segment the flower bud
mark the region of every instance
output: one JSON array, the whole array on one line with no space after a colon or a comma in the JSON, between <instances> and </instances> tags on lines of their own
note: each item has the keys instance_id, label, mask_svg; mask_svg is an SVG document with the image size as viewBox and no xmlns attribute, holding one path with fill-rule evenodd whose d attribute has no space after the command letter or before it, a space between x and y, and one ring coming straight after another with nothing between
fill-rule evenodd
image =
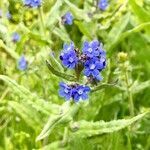
<instances>
[{"instance_id":1,"label":"flower bud","mask_svg":"<svg viewBox=\"0 0 150 150\"><path fill-rule=\"evenodd\" d=\"M117 56L120 63L121 62L125 62L127 60L128 54L124 52L119 52Z\"/></svg>"}]
</instances>

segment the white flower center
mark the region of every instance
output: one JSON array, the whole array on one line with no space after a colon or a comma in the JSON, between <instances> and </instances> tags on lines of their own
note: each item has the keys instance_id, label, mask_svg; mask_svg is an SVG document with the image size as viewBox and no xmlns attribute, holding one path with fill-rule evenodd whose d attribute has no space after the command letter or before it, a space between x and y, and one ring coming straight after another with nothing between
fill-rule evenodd
<instances>
[{"instance_id":1,"label":"white flower center","mask_svg":"<svg viewBox=\"0 0 150 150\"><path fill-rule=\"evenodd\" d=\"M88 48L88 52L92 53L90 52L92 52L92 48Z\"/></svg>"},{"instance_id":2,"label":"white flower center","mask_svg":"<svg viewBox=\"0 0 150 150\"><path fill-rule=\"evenodd\" d=\"M95 64L91 64L90 67L91 70L95 69L96 65L95 67Z\"/></svg>"},{"instance_id":3,"label":"white flower center","mask_svg":"<svg viewBox=\"0 0 150 150\"><path fill-rule=\"evenodd\" d=\"M68 89L64 89L64 92L67 93L69 92Z\"/></svg>"},{"instance_id":4,"label":"white flower center","mask_svg":"<svg viewBox=\"0 0 150 150\"><path fill-rule=\"evenodd\" d=\"M72 57L69 57L69 62L73 63L72 62L74 61Z\"/></svg>"},{"instance_id":5,"label":"white flower center","mask_svg":"<svg viewBox=\"0 0 150 150\"><path fill-rule=\"evenodd\" d=\"M78 92L78 94L81 94L79 95L83 94L83 90L80 89Z\"/></svg>"}]
</instances>

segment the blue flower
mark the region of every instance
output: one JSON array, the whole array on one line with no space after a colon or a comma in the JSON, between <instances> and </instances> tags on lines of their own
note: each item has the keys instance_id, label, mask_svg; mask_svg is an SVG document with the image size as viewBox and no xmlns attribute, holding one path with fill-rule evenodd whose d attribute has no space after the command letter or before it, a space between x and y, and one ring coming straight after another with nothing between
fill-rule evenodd
<instances>
[{"instance_id":1,"label":"blue flower","mask_svg":"<svg viewBox=\"0 0 150 150\"><path fill-rule=\"evenodd\" d=\"M91 58L96 56L96 57L100 56L104 56L105 58L105 52L102 48L102 44L97 40L94 40L90 42L85 41L87 42L84 42L82 50L83 52L83 54L85 54L89 57Z\"/></svg>"},{"instance_id":2,"label":"blue flower","mask_svg":"<svg viewBox=\"0 0 150 150\"><path fill-rule=\"evenodd\" d=\"M12 35L12 41L14 42L18 42L20 39L20 35L16 32L15 31Z\"/></svg>"},{"instance_id":3,"label":"blue flower","mask_svg":"<svg viewBox=\"0 0 150 150\"><path fill-rule=\"evenodd\" d=\"M76 64L78 63L78 59L77 55L75 51L75 48L73 43L70 43L70 45L66 44L64 44L63 49L62 53L61 51L60 59L62 62L62 64L66 67L71 69L75 68Z\"/></svg>"},{"instance_id":4,"label":"blue flower","mask_svg":"<svg viewBox=\"0 0 150 150\"><path fill-rule=\"evenodd\" d=\"M8 11L6 14L7 19L10 20L12 17L11 13Z\"/></svg>"},{"instance_id":5,"label":"blue flower","mask_svg":"<svg viewBox=\"0 0 150 150\"><path fill-rule=\"evenodd\" d=\"M81 99L84 100L88 99L88 93L90 92L90 88L88 86L82 85L77 85L77 87L73 88L72 92L72 96L75 102L77 102Z\"/></svg>"},{"instance_id":6,"label":"blue flower","mask_svg":"<svg viewBox=\"0 0 150 150\"><path fill-rule=\"evenodd\" d=\"M42 0L24 0L24 5L25 5L29 7L37 7L41 6Z\"/></svg>"},{"instance_id":7,"label":"blue flower","mask_svg":"<svg viewBox=\"0 0 150 150\"><path fill-rule=\"evenodd\" d=\"M22 71L25 70L26 70L27 66L27 62L24 56L25 55L22 55L19 60L18 63L18 69Z\"/></svg>"},{"instance_id":8,"label":"blue flower","mask_svg":"<svg viewBox=\"0 0 150 150\"><path fill-rule=\"evenodd\" d=\"M72 16L71 12L67 12L62 18L62 23L68 25L72 25L73 21L73 14Z\"/></svg>"},{"instance_id":9,"label":"blue flower","mask_svg":"<svg viewBox=\"0 0 150 150\"><path fill-rule=\"evenodd\" d=\"M66 100L70 100L71 98L76 102L77 102L81 99L84 100L88 99L88 93L90 92L90 88L88 86L75 84L67 85L66 83L62 82L58 85L60 86L59 94L60 96L65 98Z\"/></svg>"},{"instance_id":10,"label":"blue flower","mask_svg":"<svg viewBox=\"0 0 150 150\"><path fill-rule=\"evenodd\" d=\"M107 0L99 0L98 5L99 9L103 10L102 11L106 10L106 9L108 5L108 4Z\"/></svg>"},{"instance_id":11,"label":"blue flower","mask_svg":"<svg viewBox=\"0 0 150 150\"><path fill-rule=\"evenodd\" d=\"M106 59L100 58L95 57L91 59L89 59L87 60L84 65L85 67L84 71L84 75L88 77L92 77L97 80L102 80L102 77L100 75L100 71L104 69L105 67L105 62L104 64L105 60Z\"/></svg>"},{"instance_id":12,"label":"blue flower","mask_svg":"<svg viewBox=\"0 0 150 150\"><path fill-rule=\"evenodd\" d=\"M65 83L63 82L62 81L59 85L60 87L59 94L60 96L66 98L64 99L69 100L72 96L72 88Z\"/></svg>"}]
</instances>

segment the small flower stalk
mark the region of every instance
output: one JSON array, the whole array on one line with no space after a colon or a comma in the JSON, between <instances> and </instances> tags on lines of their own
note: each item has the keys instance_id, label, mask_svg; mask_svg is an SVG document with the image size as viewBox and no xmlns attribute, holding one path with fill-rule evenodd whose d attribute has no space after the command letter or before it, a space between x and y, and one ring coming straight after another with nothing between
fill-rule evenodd
<instances>
[{"instance_id":1,"label":"small flower stalk","mask_svg":"<svg viewBox=\"0 0 150 150\"><path fill-rule=\"evenodd\" d=\"M94 40L90 42L85 41L83 44L81 52L79 49L75 48L74 43L72 42L69 44L64 44L63 46L63 50L61 51L60 58L61 62L64 67L75 71L77 79L77 83L65 84L67 83L61 82L60 85L59 95L67 100L73 99L76 103L77 102L80 100L84 100L88 99L88 95L91 89L90 88L88 84L94 84L102 80L102 76L101 73L106 67L106 53L103 47L102 42L101 44L98 40ZM87 79L87 82L83 84L79 84L78 82L82 82L84 75Z\"/></svg>"}]
</instances>

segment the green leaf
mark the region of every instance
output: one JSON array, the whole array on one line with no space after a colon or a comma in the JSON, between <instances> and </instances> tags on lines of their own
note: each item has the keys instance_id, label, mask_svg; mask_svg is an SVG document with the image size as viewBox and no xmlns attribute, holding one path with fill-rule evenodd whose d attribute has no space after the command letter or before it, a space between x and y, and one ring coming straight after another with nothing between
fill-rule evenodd
<instances>
[{"instance_id":1,"label":"green leaf","mask_svg":"<svg viewBox=\"0 0 150 150\"><path fill-rule=\"evenodd\" d=\"M29 32L28 34L29 38L36 41L36 43L37 41L39 45L43 45L46 46L47 45L51 45L52 43L50 40L46 39L44 39L46 38L37 33Z\"/></svg>"},{"instance_id":2,"label":"green leaf","mask_svg":"<svg viewBox=\"0 0 150 150\"><path fill-rule=\"evenodd\" d=\"M87 14L84 10L80 9L75 5L68 0L64 0L64 1L69 7L71 11L74 15L76 19L88 21L87 22L91 21L90 20L90 19Z\"/></svg>"},{"instance_id":3,"label":"green leaf","mask_svg":"<svg viewBox=\"0 0 150 150\"><path fill-rule=\"evenodd\" d=\"M30 106L25 103L20 103L12 101L9 101L8 104L12 109L13 107L13 109L28 125L29 126L34 129L36 125L37 130L38 129L39 131L41 124L42 126L42 124L39 114ZM37 126L38 123L39 126Z\"/></svg>"},{"instance_id":4,"label":"green leaf","mask_svg":"<svg viewBox=\"0 0 150 150\"><path fill-rule=\"evenodd\" d=\"M130 119L125 119L115 120L108 122L101 121L95 122L89 122L84 120L77 122L72 123L70 126L70 127L72 131L72 135L70 135L76 137L78 136L84 138L90 137L103 134L107 133L111 133L122 129L129 126L140 119L144 117L147 113L143 113Z\"/></svg>"},{"instance_id":5,"label":"green leaf","mask_svg":"<svg viewBox=\"0 0 150 150\"><path fill-rule=\"evenodd\" d=\"M25 42L30 39L35 41L39 44L38 45L44 46L48 46L52 44L52 42L51 41L46 39L39 34L37 33L31 32L29 31L28 33L24 34L21 38L21 39L17 44L16 51L20 54L22 54L22 50L23 52Z\"/></svg>"},{"instance_id":6,"label":"green leaf","mask_svg":"<svg viewBox=\"0 0 150 150\"><path fill-rule=\"evenodd\" d=\"M52 32L58 36L58 38L59 36L61 40L67 42L71 42L70 38L65 28L63 27L65 26L60 25L60 28L55 27L55 28Z\"/></svg>"},{"instance_id":7,"label":"green leaf","mask_svg":"<svg viewBox=\"0 0 150 150\"><path fill-rule=\"evenodd\" d=\"M46 63L48 68L51 72L52 73L57 76L67 80L70 81L76 81L76 78L74 76L63 73L58 71L53 67L52 66L48 60L46 60Z\"/></svg>"},{"instance_id":8,"label":"green leaf","mask_svg":"<svg viewBox=\"0 0 150 150\"><path fill-rule=\"evenodd\" d=\"M124 31L129 21L130 15L130 13L128 13L120 19L119 22L116 23L111 30L108 35L107 42L107 49L109 50L113 44L117 42L120 38L121 33Z\"/></svg>"},{"instance_id":9,"label":"green leaf","mask_svg":"<svg viewBox=\"0 0 150 150\"><path fill-rule=\"evenodd\" d=\"M8 31L7 27L2 24L0 24L0 39L8 40L7 39L7 35Z\"/></svg>"},{"instance_id":10,"label":"green leaf","mask_svg":"<svg viewBox=\"0 0 150 150\"><path fill-rule=\"evenodd\" d=\"M138 93L147 88L150 87L150 80L140 83L136 82L132 85L131 90L133 94L134 94Z\"/></svg>"},{"instance_id":11,"label":"green leaf","mask_svg":"<svg viewBox=\"0 0 150 150\"><path fill-rule=\"evenodd\" d=\"M0 48L3 48L6 52L6 53L12 57L12 58L16 60L19 59L19 55L14 51L10 48L5 45L1 39L0 41Z\"/></svg>"},{"instance_id":12,"label":"green leaf","mask_svg":"<svg viewBox=\"0 0 150 150\"><path fill-rule=\"evenodd\" d=\"M140 21L141 20L143 22L149 22L150 20L150 16L149 12L148 12L138 5L135 0L129 0L129 4L130 4L133 11L138 17Z\"/></svg>"},{"instance_id":13,"label":"green leaf","mask_svg":"<svg viewBox=\"0 0 150 150\"><path fill-rule=\"evenodd\" d=\"M113 82L115 83L104 83L93 88L92 88L91 92L95 92L99 90L101 90L108 87L114 87L115 86L117 82Z\"/></svg>"},{"instance_id":14,"label":"green leaf","mask_svg":"<svg viewBox=\"0 0 150 150\"><path fill-rule=\"evenodd\" d=\"M88 27L87 23L79 21L74 21L74 23L78 26L79 30L83 33L82 34L89 38L89 40L93 40L91 39L93 38L91 33L90 30L89 25Z\"/></svg>"},{"instance_id":15,"label":"green leaf","mask_svg":"<svg viewBox=\"0 0 150 150\"><path fill-rule=\"evenodd\" d=\"M51 27L58 21L58 18L60 18L59 12L61 5L62 7L63 1L64 0L57 0L53 6L52 7L50 11L46 20L47 20L46 25L51 31Z\"/></svg>"},{"instance_id":16,"label":"green leaf","mask_svg":"<svg viewBox=\"0 0 150 150\"><path fill-rule=\"evenodd\" d=\"M67 103L63 105L61 111L63 112L59 115L51 116L46 124L43 129L39 136L38 136L36 140L39 141L37 140L41 140L50 135L50 134L55 127L60 124L64 124L70 122L76 114L78 112L80 105L81 104L74 104L71 106L70 107L70 103L66 102Z\"/></svg>"},{"instance_id":17,"label":"green leaf","mask_svg":"<svg viewBox=\"0 0 150 150\"><path fill-rule=\"evenodd\" d=\"M57 110L59 107L59 105L51 103L52 102L47 102L44 100L40 98L35 94L32 93L27 89L23 86L19 85L17 82L6 76L2 75L0 75L0 80L2 80L7 83L9 87L11 87L13 89L12 92L18 95L19 97L20 95L20 100L25 100L28 104L33 106L33 108L47 115L49 115L51 113L57 112Z\"/></svg>"},{"instance_id":18,"label":"green leaf","mask_svg":"<svg viewBox=\"0 0 150 150\"><path fill-rule=\"evenodd\" d=\"M55 69L60 71L60 72L64 71L64 70L62 66L57 60L58 59L54 59L56 58L51 54L49 56L49 60L53 67L54 65L55 67Z\"/></svg>"},{"instance_id":19,"label":"green leaf","mask_svg":"<svg viewBox=\"0 0 150 150\"><path fill-rule=\"evenodd\" d=\"M125 32L121 34L118 40L112 43L109 49L111 51L113 49L123 40L134 33L140 32L141 29L142 31L142 29L150 27L150 22L146 22L148 23L144 23L137 26L132 29Z\"/></svg>"}]
</instances>

